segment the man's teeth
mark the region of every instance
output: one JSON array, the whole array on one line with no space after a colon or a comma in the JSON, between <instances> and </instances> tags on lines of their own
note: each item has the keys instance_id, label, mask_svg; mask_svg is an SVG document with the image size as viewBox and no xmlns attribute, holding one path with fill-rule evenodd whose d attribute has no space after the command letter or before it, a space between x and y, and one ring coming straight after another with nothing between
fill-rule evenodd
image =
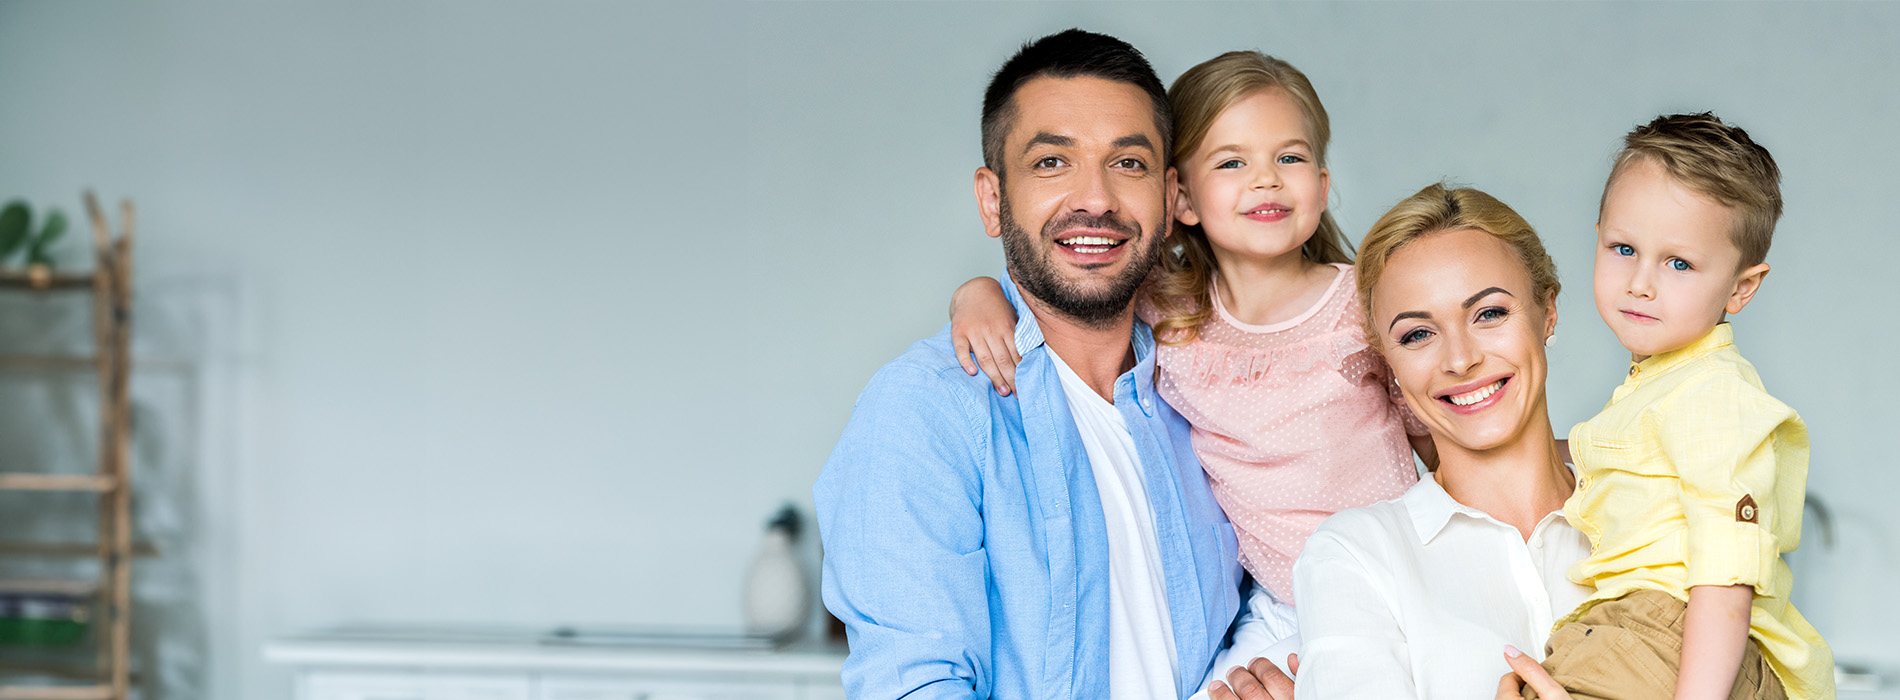
<instances>
[{"instance_id":1,"label":"man's teeth","mask_svg":"<svg viewBox=\"0 0 1900 700\"><path fill-rule=\"evenodd\" d=\"M1058 241L1058 243L1072 248L1080 253L1089 254L1103 253L1119 245L1122 241L1106 237L1090 236L1078 236Z\"/></svg>"},{"instance_id":2,"label":"man's teeth","mask_svg":"<svg viewBox=\"0 0 1900 700\"><path fill-rule=\"evenodd\" d=\"M1449 396L1448 400L1455 405L1466 406L1480 402L1494 394L1504 384L1502 379L1494 383L1466 393Z\"/></svg>"}]
</instances>

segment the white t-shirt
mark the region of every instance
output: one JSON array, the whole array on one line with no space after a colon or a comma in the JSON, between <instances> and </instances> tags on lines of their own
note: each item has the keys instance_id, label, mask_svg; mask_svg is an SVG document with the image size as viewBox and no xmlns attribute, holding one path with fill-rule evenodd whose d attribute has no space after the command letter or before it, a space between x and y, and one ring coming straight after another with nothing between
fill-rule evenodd
<instances>
[{"instance_id":1,"label":"white t-shirt","mask_svg":"<svg viewBox=\"0 0 1900 700\"><path fill-rule=\"evenodd\" d=\"M1051 351L1051 355L1088 457L1102 502L1107 528L1109 556L1109 700L1152 700L1177 698L1178 664L1159 545L1140 460L1125 421L1114 405L1094 392L1070 367Z\"/></svg>"},{"instance_id":2,"label":"white t-shirt","mask_svg":"<svg viewBox=\"0 0 1900 700\"><path fill-rule=\"evenodd\" d=\"M1567 568L1590 552L1589 541L1556 510L1541 520L1526 541L1515 528L1452 499L1434 479L1427 476L1400 498L1339 512L1327 519L1308 541L1294 569L1299 631L1303 640L1295 696L1300 699L1464 700L1494 696L1500 676L1509 671L1502 648L1507 643L1540 660L1555 617L1568 613L1594 591L1567 580Z\"/></svg>"}]
</instances>

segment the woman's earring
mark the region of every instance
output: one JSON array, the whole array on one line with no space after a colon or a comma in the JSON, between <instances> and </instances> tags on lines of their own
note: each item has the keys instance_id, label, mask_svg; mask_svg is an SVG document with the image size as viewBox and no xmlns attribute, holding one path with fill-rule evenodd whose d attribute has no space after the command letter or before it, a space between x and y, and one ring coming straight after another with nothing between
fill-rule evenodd
<instances>
[{"instance_id":1,"label":"woman's earring","mask_svg":"<svg viewBox=\"0 0 1900 700\"><path fill-rule=\"evenodd\" d=\"M1554 347L1556 335L1554 333L1548 336L1544 342L1544 346L1547 348Z\"/></svg>"}]
</instances>

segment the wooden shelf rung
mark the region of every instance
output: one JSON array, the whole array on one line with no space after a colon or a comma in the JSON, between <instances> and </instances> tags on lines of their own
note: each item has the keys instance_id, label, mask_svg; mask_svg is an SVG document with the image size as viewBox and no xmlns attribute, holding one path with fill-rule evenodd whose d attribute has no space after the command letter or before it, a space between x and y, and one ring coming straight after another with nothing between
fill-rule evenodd
<instances>
[{"instance_id":1,"label":"wooden shelf rung","mask_svg":"<svg viewBox=\"0 0 1900 700\"><path fill-rule=\"evenodd\" d=\"M68 369L85 370L98 368L99 358L88 356L30 355L0 355L0 367L27 367L45 369Z\"/></svg>"},{"instance_id":2,"label":"wooden shelf rung","mask_svg":"<svg viewBox=\"0 0 1900 700\"><path fill-rule=\"evenodd\" d=\"M0 686L0 700L111 700L112 694L111 685L12 685Z\"/></svg>"},{"instance_id":3,"label":"wooden shelf rung","mask_svg":"<svg viewBox=\"0 0 1900 700\"><path fill-rule=\"evenodd\" d=\"M58 543L18 542L6 541L0 543L0 555L13 556L84 557L97 556L98 544L78 542ZM143 542L132 545L132 556L147 557L157 556L157 549L152 543Z\"/></svg>"},{"instance_id":4,"label":"wooden shelf rung","mask_svg":"<svg viewBox=\"0 0 1900 700\"><path fill-rule=\"evenodd\" d=\"M113 477L101 475L75 474L5 473L0 473L0 490L25 491L53 491L104 492L112 490L117 482Z\"/></svg>"},{"instance_id":5,"label":"wooden shelf rung","mask_svg":"<svg viewBox=\"0 0 1900 700\"><path fill-rule=\"evenodd\" d=\"M0 593L31 595L58 595L76 597L90 597L100 589L100 582L92 579L0 579Z\"/></svg>"},{"instance_id":6,"label":"wooden shelf rung","mask_svg":"<svg viewBox=\"0 0 1900 700\"><path fill-rule=\"evenodd\" d=\"M90 273L53 273L45 288L37 287L23 270L0 271L0 289L21 289L33 291L78 290L92 290L94 283L94 275Z\"/></svg>"}]
</instances>

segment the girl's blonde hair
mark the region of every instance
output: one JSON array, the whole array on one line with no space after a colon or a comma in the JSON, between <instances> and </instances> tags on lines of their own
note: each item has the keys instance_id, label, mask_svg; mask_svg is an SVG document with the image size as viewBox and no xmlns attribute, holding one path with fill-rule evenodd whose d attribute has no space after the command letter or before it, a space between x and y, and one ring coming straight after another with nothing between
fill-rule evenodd
<instances>
[{"instance_id":1,"label":"girl's blonde hair","mask_svg":"<svg viewBox=\"0 0 1900 700\"><path fill-rule=\"evenodd\" d=\"M1375 349L1384 347L1372 311L1372 293L1392 256L1406 245L1438 233L1470 229L1493 236L1513 249L1529 276L1536 302L1546 310L1554 304L1561 285L1554 262L1545 250L1538 235L1526 220L1505 204L1488 194L1473 188L1452 188L1437 182L1399 202L1377 221L1363 239L1356 271L1356 284L1364 319L1364 330L1368 344Z\"/></svg>"},{"instance_id":2,"label":"girl's blonde hair","mask_svg":"<svg viewBox=\"0 0 1900 700\"><path fill-rule=\"evenodd\" d=\"M1309 79L1291 64L1255 51L1232 51L1195 66L1176 79L1168 93L1175 120L1176 133L1172 155L1175 164L1183 163L1203 142L1214 121L1234 103L1261 92L1279 90L1291 97L1304 114L1317 165L1325 167L1331 128L1327 114ZM1175 223L1173 242L1157 267L1150 292L1162 320L1154 326L1156 337L1171 345L1191 342L1212 312L1210 287L1216 263L1202 227ZM1324 213L1315 234L1300 248L1303 258L1318 263L1351 263L1351 246L1329 211Z\"/></svg>"}]
</instances>

